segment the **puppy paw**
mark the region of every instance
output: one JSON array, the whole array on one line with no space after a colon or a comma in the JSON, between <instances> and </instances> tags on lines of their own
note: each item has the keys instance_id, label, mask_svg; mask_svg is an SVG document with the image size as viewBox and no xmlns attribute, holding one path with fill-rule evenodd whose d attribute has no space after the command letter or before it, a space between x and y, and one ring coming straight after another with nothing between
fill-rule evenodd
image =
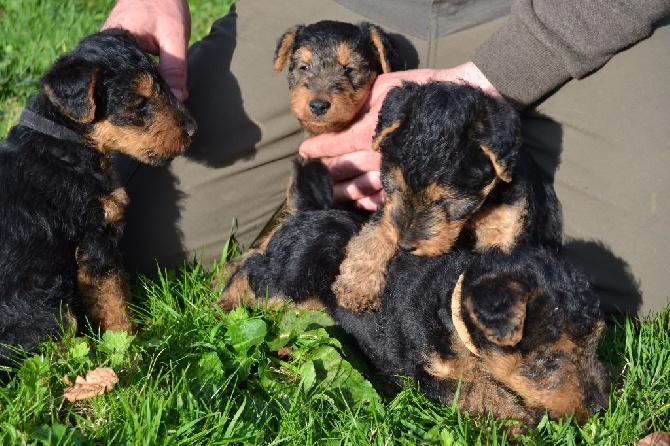
<instances>
[{"instance_id":1,"label":"puppy paw","mask_svg":"<svg viewBox=\"0 0 670 446\"><path fill-rule=\"evenodd\" d=\"M380 308L382 294L384 289L387 267L397 248L396 237L389 235L388 224L372 222L365 225L359 234L350 240L346 249L346 256L340 266L339 274L332 287L337 304L353 312L376 311Z\"/></svg>"},{"instance_id":2,"label":"puppy paw","mask_svg":"<svg viewBox=\"0 0 670 446\"><path fill-rule=\"evenodd\" d=\"M347 258L342 264L340 268L340 274L336 279L332 287L338 305L343 307L352 312L377 311L381 304L381 295L383 291L385 276L385 265L381 265L374 262L365 261L361 262L361 259L353 258Z\"/></svg>"},{"instance_id":3,"label":"puppy paw","mask_svg":"<svg viewBox=\"0 0 670 446\"><path fill-rule=\"evenodd\" d=\"M249 284L247 275L238 270L233 274L223 290L218 301L215 303L226 312L229 312L237 308L241 305L246 305L253 306L256 300L253 292Z\"/></svg>"}]
</instances>

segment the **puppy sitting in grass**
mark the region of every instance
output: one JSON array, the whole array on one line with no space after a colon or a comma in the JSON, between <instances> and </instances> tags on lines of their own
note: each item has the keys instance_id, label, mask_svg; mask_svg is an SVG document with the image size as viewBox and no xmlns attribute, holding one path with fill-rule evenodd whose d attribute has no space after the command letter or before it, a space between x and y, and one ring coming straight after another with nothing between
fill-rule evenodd
<instances>
[{"instance_id":1,"label":"puppy sitting in grass","mask_svg":"<svg viewBox=\"0 0 670 446\"><path fill-rule=\"evenodd\" d=\"M333 287L339 305L354 311L376 310L380 304L379 297L383 291L388 261L401 250L417 256L434 257L448 252L455 247L481 252L495 247L507 253L517 246L544 246L557 251L561 243L561 214L560 205L550 182L540 176L538 168L530 156L521 150L518 116L511 107L486 95L475 87L453 83L435 82L422 85L410 82L390 90L382 106L373 144L382 154L381 177L386 200L357 236L349 242L345 259Z\"/></svg>"},{"instance_id":2,"label":"puppy sitting in grass","mask_svg":"<svg viewBox=\"0 0 670 446\"><path fill-rule=\"evenodd\" d=\"M3 344L35 351L40 342L59 335L61 324L67 329L76 327L76 316L86 314L103 329L128 330L131 326L128 309L129 292L118 246L122 231L124 209L129 200L110 167L110 152L119 151L148 164L159 164L185 152L196 130L196 124L184 107L173 95L150 57L138 49L130 35L119 29L111 29L84 38L75 49L58 59L41 80L40 90L30 100L19 121L0 145L0 311L0 360L8 362L13 350Z\"/></svg>"}]
</instances>

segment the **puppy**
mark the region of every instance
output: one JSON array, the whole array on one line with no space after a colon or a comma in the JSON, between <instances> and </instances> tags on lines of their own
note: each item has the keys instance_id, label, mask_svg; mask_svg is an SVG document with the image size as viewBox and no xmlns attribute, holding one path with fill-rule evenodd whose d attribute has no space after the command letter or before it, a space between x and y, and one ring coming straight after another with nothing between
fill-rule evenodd
<instances>
[{"instance_id":1,"label":"puppy","mask_svg":"<svg viewBox=\"0 0 670 446\"><path fill-rule=\"evenodd\" d=\"M475 87L451 83L434 82L426 84L407 83L390 91L381 109L373 145L382 155L381 173L385 202L357 236L351 240L346 249L347 253L333 288L339 304L354 311L376 310L379 306L388 262L399 250L418 256L437 256L448 252L455 246L482 252L494 246L507 253L518 245L547 247L557 251L561 243L561 214L560 205L550 182L540 176L538 168L529 155L521 151L518 116L511 107L488 96Z\"/></svg>"},{"instance_id":2,"label":"puppy","mask_svg":"<svg viewBox=\"0 0 670 446\"><path fill-rule=\"evenodd\" d=\"M490 410L497 419L516 419L530 426L537 424L546 411L552 419L572 414L581 422L608 402L608 379L604 365L596 358L596 349L604 324L600 315L599 302L583 275L556 257L552 251L545 248L518 248L508 255L495 248L482 254L458 250L437 257L417 256L401 251L390 263L380 310L374 313L353 313L342 307L334 308L333 315L342 328L353 336L378 372L400 382L399 375L411 377L430 398L450 404L456 397L458 407L474 416L487 415Z\"/></svg>"},{"instance_id":3,"label":"puppy","mask_svg":"<svg viewBox=\"0 0 670 446\"><path fill-rule=\"evenodd\" d=\"M291 100L291 110L302 126L307 137L342 129L352 122L368 99L372 86L378 75L394 70L398 65L398 58L393 41L380 27L367 23L354 24L327 20L308 25L297 25L289 29L279 38L274 57L274 70L280 73L288 64L288 81ZM296 207L296 203L304 199L306 192L303 187L294 185L295 178L291 177L287 189L287 198L276 214L261 232L250 251L232 262L232 275L221 296L220 305L228 309L237 304L240 298L248 303L255 302L255 297L243 298L240 294L249 291L281 299L291 297L299 302L305 301L306 297L302 292L298 295L284 294L290 289L295 290L306 285L299 279L291 285L289 278L284 278L285 285L277 289L274 279L261 276L260 258L270 269L284 265L288 258L277 259L277 254L264 255L265 250L285 218L299 212L305 223L292 218L284 234L294 233L293 238L298 237L297 227L304 228L306 237L320 235L308 228L313 224L324 230L331 226L320 215L315 215L311 211L333 211L338 217L358 222L363 213L354 210L349 217L343 217L347 211L335 212L331 204L320 199L316 206ZM322 188L321 195L332 198L332 191L325 192L325 182L332 189L330 181L323 177L328 173L314 165L304 168L297 167L293 172L315 180L312 184L313 189ZM341 254L333 253L333 257L323 264L323 279L331 284L330 270L333 266L332 259L341 259ZM302 252L300 246L292 253L293 246L284 246L288 257L298 258ZM287 242L280 236L273 244L280 245ZM245 283L247 277L258 282L251 284ZM316 274L315 265L311 265L309 272ZM301 247L312 242L301 240ZM279 259L279 265L267 264ZM316 176L311 176L308 171L315 171ZM306 287L316 293L313 286ZM294 193L301 195L295 199Z\"/></svg>"},{"instance_id":4,"label":"puppy","mask_svg":"<svg viewBox=\"0 0 670 446\"><path fill-rule=\"evenodd\" d=\"M0 304L0 343L35 351L40 342L58 335L60 324L76 326L74 317L84 312L103 329L126 330L131 326L127 309L129 293L118 247L123 225L123 213L129 199L109 166L110 152L122 152L148 164L159 164L185 152L196 130L196 124L159 75L156 64L138 48L130 35L118 28L94 34L83 39L75 49L59 58L42 78L40 89L30 100L18 123L0 145ZM0 344L0 358L8 363L12 348Z\"/></svg>"},{"instance_id":5,"label":"puppy","mask_svg":"<svg viewBox=\"0 0 670 446\"><path fill-rule=\"evenodd\" d=\"M228 312L242 303L253 306L259 299L267 298L267 304L274 305L290 299L298 308L311 309L322 308L326 303L334 301L331 287L344 255L344 249L347 243L360 229L368 214L362 211L332 208L332 186L328 172L320 160L302 163L295 161L291 196L296 203L292 206L296 211L288 216L274 233L264 250L251 252L233 273L222 293L218 305Z\"/></svg>"},{"instance_id":6,"label":"puppy","mask_svg":"<svg viewBox=\"0 0 670 446\"><path fill-rule=\"evenodd\" d=\"M398 60L393 40L378 26L365 22L356 25L342 22L325 20L309 25L297 25L288 30L280 37L274 56L274 69L278 73L288 64L288 81L291 99L291 110L309 136L343 129L355 118L369 97L372 86L378 75L396 69Z\"/></svg>"}]
</instances>

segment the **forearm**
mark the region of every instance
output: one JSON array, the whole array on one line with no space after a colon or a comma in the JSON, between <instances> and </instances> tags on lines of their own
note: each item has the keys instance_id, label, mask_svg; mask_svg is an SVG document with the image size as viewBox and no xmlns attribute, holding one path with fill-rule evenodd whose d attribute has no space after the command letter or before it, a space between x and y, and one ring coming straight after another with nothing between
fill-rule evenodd
<instances>
[{"instance_id":1,"label":"forearm","mask_svg":"<svg viewBox=\"0 0 670 446\"><path fill-rule=\"evenodd\" d=\"M570 79L583 77L601 67L616 53L650 35L654 24L670 12L670 3L665 0L637 0L633 2L622 0L591 0L587 2L574 2L563 0L519 0L512 6L512 15L506 24L473 53L472 60L502 95L518 108L522 108L532 103Z\"/></svg>"}]
</instances>

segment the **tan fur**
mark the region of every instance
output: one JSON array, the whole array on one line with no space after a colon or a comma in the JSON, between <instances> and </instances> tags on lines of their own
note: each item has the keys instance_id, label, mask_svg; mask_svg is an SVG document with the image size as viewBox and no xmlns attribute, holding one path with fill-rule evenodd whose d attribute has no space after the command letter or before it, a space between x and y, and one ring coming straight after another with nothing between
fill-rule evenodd
<instances>
[{"instance_id":1,"label":"tan fur","mask_svg":"<svg viewBox=\"0 0 670 446\"><path fill-rule=\"evenodd\" d=\"M513 249L524 227L524 220L527 214L527 203L524 198L518 202L511 205L492 206L479 209L471 218L468 224L474 231L476 235L476 250L483 251L495 246L508 253Z\"/></svg>"},{"instance_id":2,"label":"tan fur","mask_svg":"<svg viewBox=\"0 0 670 446\"><path fill-rule=\"evenodd\" d=\"M482 415L487 415L491 412L495 414L497 418L502 419L517 420L526 425L533 425L535 422L535 418L532 413L521 404L518 399L513 393L491 380L479 380L474 382L462 381L459 390L457 405L461 411L465 411L475 416ZM515 429L511 429L511 433L519 433L523 430L523 426L519 426Z\"/></svg>"},{"instance_id":3,"label":"tan fur","mask_svg":"<svg viewBox=\"0 0 670 446\"><path fill-rule=\"evenodd\" d=\"M414 255L421 256L434 257L449 252L455 243L462 231L465 221L451 221L447 220L442 209L431 209L433 223L430 231L433 235L427 239L418 240L416 244L416 248L413 252Z\"/></svg>"},{"instance_id":4,"label":"tan fur","mask_svg":"<svg viewBox=\"0 0 670 446\"><path fill-rule=\"evenodd\" d=\"M494 152L488 147L484 145L479 146L490 159L492 163L498 177L506 183L511 183L512 179L511 175L506 171L506 167L499 162Z\"/></svg>"},{"instance_id":5,"label":"tan fur","mask_svg":"<svg viewBox=\"0 0 670 446\"><path fill-rule=\"evenodd\" d=\"M153 94L154 88L154 82L152 77L148 73L144 73L138 78L135 86L135 90L138 95L143 97L148 98Z\"/></svg>"},{"instance_id":6,"label":"tan fur","mask_svg":"<svg viewBox=\"0 0 670 446\"><path fill-rule=\"evenodd\" d=\"M108 119L103 120L95 124L89 136L95 144L97 150L104 153L114 150L131 156L143 162L150 164L154 162L152 155L156 155L164 157L174 157L184 152L190 143L190 139L185 135L169 104L162 102L155 104L154 121L148 128L142 127L135 129L126 126L121 128L114 124Z\"/></svg>"},{"instance_id":7,"label":"tan fur","mask_svg":"<svg viewBox=\"0 0 670 446\"><path fill-rule=\"evenodd\" d=\"M368 99L369 93L376 78L376 73L370 72L365 84L359 88L354 88L351 84L338 82L343 73L332 72L326 76L320 77L314 76L304 79L291 90L290 109L310 137L323 133L341 130L353 120ZM357 71L363 63L361 55L354 51L348 42L340 42L334 50L337 63L343 67L348 66ZM304 46L297 49L292 57L300 65L310 65L313 59L318 59L318 55L313 54L313 49L308 46ZM329 102L331 106L325 114L317 116L313 114L310 108L310 102L317 99Z\"/></svg>"},{"instance_id":8,"label":"tan fur","mask_svg":"<svg viewBox=\"0 0 670 446\"><path fill-rule=\"evenodd\" d=\"M379 31L375 26L370 26L370 34L373 44L376 48L379 55L379 59L382 69L382 73L387 73L391 72L391 68L388 59L387 55L380 36Z\"/></svg>"},{"instance_id":9,"label":"tan fur","mask_svg":"<svg viewBox=\"0 0 670 446\"><path fill-rule=\"evenodd\" d=\"M88 314L94 321L100 324L102 330L129 331L131 327L128 311L128 305L130 293L128 285L120 273L112 273L102 277L93 277L84 265L80 265L78 272L78 281L79 289L88 308Z\"/></svg>"},{"instance_id":10,"label":"tan fur","mask_svg":"<svg viewBox=\"0 0 670 446\"><path fill-rule=\"evenodd\" d=\"M256 301L256 297L254 293L251 289L246 274L239 273L232 278L225 289L221 294L217 305L221 307L224 311L230 311L238 307L242 304L248 306L253 306Z\"/></svg>"},{"instance_id":11,"label":"tan fur","mask_svg":"<svg viewBox=\"0 0 670 446\"><path fill-rule=\"evenodd\" d=\"M299 27L294 27L288 32L283 36L282 42L275 58L274 63L274 71L277 73L281 72L284 66L288 63L289 57L289 51L297 35Z\"/></svg>"},{"instance_id":12,"label":"tan fur","mask_svg":"<svg viewBox=\"0 0 670 446\"><path fill-rule=\"evenodd\" d=\"M44 92L47 97L53 104L57 106L59 110L62 114L75 121L83 123L89 123L94 120L96 107L95 103L94 94L95 87L99 76L99 70L95 69L87 87L87 96L88 106L87 113L82 116L73 115L61 102L58 97L55 96L52 89L48 86L44 87Z\"/></svg>"},{"instance_id":13,"label":"tan fur","mask_svg":"<svg viewBox=\"0 0 670 446\"><path fill-rule=\"evenodd\" d=\"M401 120L395 120L388 126L380 131L378 135L374 139L372 143L372 151L380 151L381 145L383 141L386 137L397 129L401 124Z\"/></svg>"},{"instance_id":14,"label":"tan fur","mask_svg":"<svg viewBox=\"0 0 670 446\"><path fill-rule=\"evenodd\" d=\"M483 357L484 365L487 371L497 380L521 396L528 408L547 409L552 417L556 418L567 415L572 414L575 408L584 407L584 396L579 390L579 380L577 375L578 369L572 364L563 364L563 368L572 366L572 373L565 372L558 376L539 381L532 380L521 373L521 365L525 362L530 362L532 358L522 358L520 354L507 354L492 352Z\"/></svg>"},{"instance_id":15,"label":"tan fur","mask_svg":"<svg viewBox=\"0 0 670 446\"><path fill-rule=\"evenodd\" d=\"M464 278L464 274L461 274L452 293L451 307L452 315L452 320L460 342L466 347L469 352L476 356L480 355L479 351L472 341L469 331L466 326L461 315L461 311L462 305L461 301L462 297L462 285Z\"/></svg>"},{"instance_id":16,"label":"tan fur","mask_svg":"<svg viewBox=\"0 0 670 446\"><path fill-rule=\"evenodd\" d=\"M346 248L345 258L340 267L340 272L333 285L332 289L339 305L356 312L361 311L377 310L381 303L380 296L384 288L386 270L389 262L398 249L397 230L390 224L389 215L396 203L391 199L386 202L383 214L379 222L368 222L355 237L350 240Z\"/></svg>"},{"instance_id":17,"label":"tan fur","mask_svg":"<svg viewBox=\"0 0 670 446\"><path fill-rule=\"evenodd\" d=\"M106 222L113 226L121 225L123 221L124 211L129 202L129 198L124 188L119 187L110 194L99 198L101 204L104 212Z\"/></svg>"},{"instance_id":18,"label":"tan fur","mask_svg":"<svg viewBox=\"0 0 670 446\"><path fill-rule=\"evenodd\" d=\"M429 374L439 380L457 380L462 379L465 381L472 381L482 379L483 375L480 361L475 357L471 355L467 349L463 348L464 352L460 355L453 358L445 358L435 352L429 355L426 359L424 366L424 370ZM465 346L459 343L456 345Z\"/></svg>"}]
</instances>

